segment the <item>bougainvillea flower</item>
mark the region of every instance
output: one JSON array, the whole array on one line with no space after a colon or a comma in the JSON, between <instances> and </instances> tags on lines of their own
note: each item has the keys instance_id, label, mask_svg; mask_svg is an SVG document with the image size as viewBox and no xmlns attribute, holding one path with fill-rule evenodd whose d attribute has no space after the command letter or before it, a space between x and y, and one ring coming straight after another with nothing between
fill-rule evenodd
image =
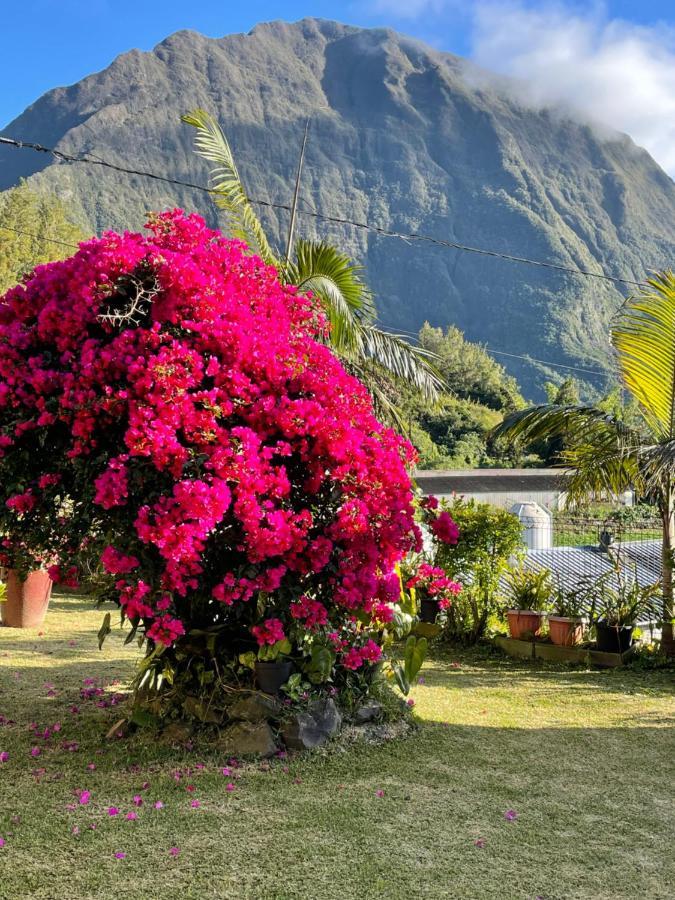
<instances>
[{"instance_id":1,"label":"bougainvillea flower","mask_svg":"<svg viewBox=\"0 0 675 900\"><path fill-rule=\"evenodd\" d=\"M0 495L0 531L13 536L0 555L0 565L21 562L27 569L47 554L58 558L54 576L75 581L83 550L106 571L123 613L153 645L175 646L191 628L204 627L199 615L227 628L231 646L271 646L287 637L299 646L306 635L337 634L335 666L356 670L380 660L383 625L392 620L400 592L395 567L408 551L421 549L408 470L417 458L411 445L376 419L367 389L345 369L325 341L328 324L318 301L279 281L277 271L194 216L175 210L152 216L146 235L108 232L83 243L71 258L41 266L0 298L0 445L5 485L19 485ZM439 539L453 542L454 522L441 512L435 526ZM83 516L64 509L63 496L72 497ZM48 471L44 471L44 445L50 448Z\"/></svg>"}]
</instances>

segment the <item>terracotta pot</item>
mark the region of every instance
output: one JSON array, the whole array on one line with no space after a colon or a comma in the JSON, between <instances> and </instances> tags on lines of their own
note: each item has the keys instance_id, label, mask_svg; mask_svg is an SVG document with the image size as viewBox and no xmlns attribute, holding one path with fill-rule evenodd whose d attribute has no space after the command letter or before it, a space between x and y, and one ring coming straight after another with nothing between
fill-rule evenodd
<instances>
[{"instance_id":1,"label":"terracotta pot","mask_svg":"<svg viewBox=\"0 0 675 900\"><path fill-rule=\"evenodd\" d=\"M522 640L527 640L540 635L543 614L539 612L530 610L507 610L507 618L510 634L512 638Z\"/></svg>"},{"instance_id":2,"label":"terracotta pot","mask_svg":"<svg viewBox=\"0 0 675 900\"><path fill-rule=\"evenodd\" d=\"M552 643L559 646L574 646L580 643L583 637L583 624L582 620L573 618L549 615L548 619L549 627L549 633Z\"/></svg>"},{"instance_id":3,"label":"terracotta pot","mask_svg":"<svg viewBox=\"0 0 675 900\"><path fill-rule=\"evenodd\" d=\"M37 628L42 625L47 611L52 589L52 582L47 572L43 570L37 570L29 573L25 581L22 581L14 570L7 570L6 597L5 602L0 602L0 612L2 616L2 622L4 626L21 628Z\"/></svg>"}]
</instances>

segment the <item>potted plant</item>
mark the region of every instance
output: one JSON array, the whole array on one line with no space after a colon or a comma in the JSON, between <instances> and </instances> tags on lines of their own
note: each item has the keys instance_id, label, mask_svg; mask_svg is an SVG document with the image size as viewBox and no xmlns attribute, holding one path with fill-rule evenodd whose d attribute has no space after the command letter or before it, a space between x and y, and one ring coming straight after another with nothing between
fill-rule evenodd
<instances>
[{"instance_id":1,"label":"potted plant","mask_svg":"<svg viewBox=\"0 0 675 900\"><path fill-rule=\"evenodd\" d=\"M461 592L463 586L447 576L444 569L427 563L421 563L413 576L406 581L405 586L418 603L419 619L426 623L435 623L439 611L448 609L452 602L452 598Z\"/></svg>"},{"instance_id":2,"label":"potted plant","mask_svg":"<svg viewBox=\"0 0 675 900\"><path fill-rule=\"evenodd\" d=\"M559 585L552 595L552 602L551 611L548 616L549 634L552 643L559 646L572 647L582 642L584 627L583 613L586 595L586 590L582 588L565 590Z\"/></svg>"},{"instance_id":3,"label":"potted plant","mask_svg":"<svg viewBox=\"0 0 675 900\"><path fill-rule=\"evenodd\" d=\"M34 570L24 576L16 570L8 568L5 572L5 593L4 600L0 604L0 609L3 625L8 627L25 628L37 628L41 626L44 620L51 595L52 581L47 571L43 569Z\"/></svg>"},{"instance_id":4,"label":"potted plant","mask_svg":"<svg viewBox=\"0 0 675 900\"><path fill-rule=\"evenodd\" d=\"M505 580L505 592L507 604L506 615L510 634L513 639L527 640L540 635L544 614L543 610L547 604L551 593L551 572L547 569L528 569L522 566L507 572Z\"/></svg>"},{"instance_id":5,"label":"potted plant","mask_svg":"<svg viewBox=\"0 0 675 900\"><path fill-rule=\"evenodd\" d=\"M252 629L260 641L262 636L265 640L260 644L254 666L255 678L258 686L263 692L274 695L278 694L283 686L288 680L292 672L292 662L288 657L292 649L291 641L283 634L281 622L277 619L269 619L261 626L257 626Z\"/></svg>"},{"instance_id":6,"label":"potted plant","mask_svg":"<svg viewBox=\"0 0 675 900\"><path fill-rule=\"evenodd\" d=\"M595 624L597 650L614 653L624 653L630 648L636 623L644 613L651 610L654 600L660 595L660 583L641 586L638 580L636 571L632 572L632 577L626 577L617 563L613 585L606 578L602 584L602 589L595 606L596 613Z\"/></svg>"}]
</instances>

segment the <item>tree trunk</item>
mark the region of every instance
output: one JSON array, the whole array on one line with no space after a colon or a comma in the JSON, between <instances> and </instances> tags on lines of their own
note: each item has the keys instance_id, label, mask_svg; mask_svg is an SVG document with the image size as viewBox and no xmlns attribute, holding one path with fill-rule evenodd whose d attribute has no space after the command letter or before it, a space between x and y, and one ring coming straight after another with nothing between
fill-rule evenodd
<instances>
[{"instance_id":1,"label":"tree trunk","mask_svg":"<svg viewBox=\"0 0 675 900\"><path fill-rule=\"evenodd\" d=\"M675 643L673 633L673 618L674 614L673 593L673 579L675 536L675 511L673 507L673 500L672 493L669 489L662 511L663 536L662 545L662 583L663 605L662 640L662 650L669 656L675 656Z\"/></svg>"}]
</instances>

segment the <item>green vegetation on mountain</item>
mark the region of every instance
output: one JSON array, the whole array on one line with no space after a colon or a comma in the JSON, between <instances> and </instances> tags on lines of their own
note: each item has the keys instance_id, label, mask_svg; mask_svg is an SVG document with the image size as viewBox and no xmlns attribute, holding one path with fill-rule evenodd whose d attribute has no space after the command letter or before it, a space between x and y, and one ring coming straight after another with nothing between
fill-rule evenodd
<instances>
[{"instance_id":1,"label":"green vegetation on mountain","mask_svg":"<svg viewBox=\"0 0 675 900\"><path fill-rule=\"evenodd\" d=\"M523 407L525 403L515 379L480 346L467 341L457 328L450 327L444 332L425 323L419 334L419 343L422 348L435 354L437 367L444 381L452 391L443 393L434 404L430 404L408 387L398 382L394 389L395 401L401 410L405 433L418 450L421 468L472 468L480 466L511 466L522 460L520 448L489 440L490 433L507 414Z\"/></svg>"},{"instance_id":2,"label":"green vegetation on mountain","mask_svg":"<svg viewBox=\"0 0 675 900\"><path fill-rule=\"evenodd\" d=\"M72 216L66 205L53 195L38 193L23 182L16 187L0 194L0 295L21 280L22 276L30 271L37 265L66 257L73 252L72 247L86 236L73 221Z\"/></svg>"},{"instance_id":3,"label":"green vegetation on mountain","mask_svg":"<svg viewBox=\"0 0 675 900\"><path fill-rule=\"evenodd\" d=\"M312 116L299 207L300 232L305 238L325 240L365 266L383 328L416 333L426 320L435 327L456 326L472 341L516 355L605 371L611 366L607 324L626 292L613 283L414 241L406 242L311 216L314 210L395 231L423 233L449 241L640 281L647 271L670 266L675 255L675 185L646 152L624 135L597 131L565 112L525 107L503 83L472 70L465 61L384 29L368 30L307 18L295 24L276 22L257 26L252 32L213 39L188 31L173 34L148 53L133 50L74 86L50 90L3 130L5 134L202 185L208 182L208 165L191 152L192 129L180 123L180 115L198 106L210 111L225 128L250 197L289 207L306 117ZM205 194L189 188L85 165L64 165L45 155L7 148L0 150L0 189L14 186L22 176L70 201L91 229L141 227L147 211L177 204L188 210L206 210ZM544 398L543 383L556 373L555 366L508 358L508 371L517 377L528 397ZM287 209L255 206L270 239L282 247L289 223ZM605 391L604 377L580 373L582 393Z\"/></svg>"}]
</instances>

